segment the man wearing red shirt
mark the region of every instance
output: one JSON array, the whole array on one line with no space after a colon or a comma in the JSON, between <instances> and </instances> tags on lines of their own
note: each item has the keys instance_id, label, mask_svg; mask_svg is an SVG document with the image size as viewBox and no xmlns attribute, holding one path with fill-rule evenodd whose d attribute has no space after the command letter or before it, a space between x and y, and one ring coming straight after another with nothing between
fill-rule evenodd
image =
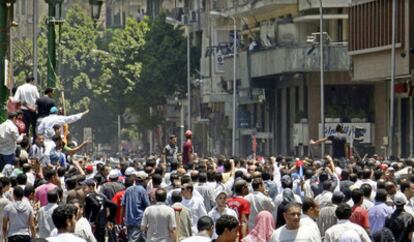
<instances>
[{"instance_id":1,"label":"man wearing red shirt","mask_svg":"<svg viewBox=\"0 0 414 242\"><path fill-rule=\"evenodd\" d=\"M354 203L354 205L352 208L352 214L349 220L354 223L359 225L365 229L368 233L369 235L369 221L368 210L364 209L362 206L364 195L361 189L357 188L352 191L352 199Z\"/></svg>"},{"instance_id":2,"label":"man wearing red shirt","mask_svg":"<svg viewBox=\"0 0 414 242\"><path fill-rule=\"evenodd\" d=\"M116 193L112 199L112 202L116 204L117 206L116 214L115 219L117 225L119 225L123 224L123 219L120 209L121 211L121 205L122 199L124 195L127 188L133 185L134 185L134 180L132 176L125 178L125 189L120 191Z\"/></svg>"},{"instance_id":3,"label":"man wearing red shirt","mask_svg":"<svg viewBox=\"0 0 414 242\"><path fill-rule=\"evenodd\" d=\"M228 207L234 210L235 210L238 215L239 225L240 223L239 232L239 238L240 240L245 237L248 233L248 228L247 224L250 212L250 202L243 197L249 193L247 184L245 180L237 180L234 185L236 196L232 197L233 198L228 199L227 203Z\"/></svg>"},{"instance_id":4,"label":"man wearing red shirt","mask_svg":"<svg viewBox=\"0 0 414 242\"><path fill-rule=\"evenodd\" d=\"M192 132L191 130L187 130L185 133L186 141L183 145L182 160L182 162L186 170L192 169L193 157L193 153L192 136Z\"/></svg>"}]
</instances>

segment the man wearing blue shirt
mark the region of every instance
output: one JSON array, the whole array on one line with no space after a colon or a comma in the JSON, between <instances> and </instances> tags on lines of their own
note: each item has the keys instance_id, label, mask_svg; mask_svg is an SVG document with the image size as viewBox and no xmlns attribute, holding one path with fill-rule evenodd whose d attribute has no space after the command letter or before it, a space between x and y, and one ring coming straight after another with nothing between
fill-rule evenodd
<instances>
[{"instance_id":1,"label":"man wearing blue shirt","mask_svg":"<svg viewBox=\"0 0 414 242\"><path fill-rule=\"evenodd\" d=\"M370 228L370 232L372 236L373 235L378 232L381 232L384 226L386 218L392 214L393 212L393 208L389 206L385 203L387 198L387 194L386 190L382 189L378 189L375 199L375 206L369 209L368 212Z\"/></svg>"},{"instance_id":2,"label":"man wearing blue shirt","mask_svg":"<svg viewBox=\"0 0 414 242\"><path fill-rule=\"evenodd\" d=\"M135 172L136 182L134 186L129 187L126 191L121 203L122 209L121 214L125 214L125 224L127 227L127 237L129 242L139 241L137 240L141 235L140 227L143 216L144 211L150 204L149 198L145 186L145 182L148 176L144 171L138 171L140 172Z\"/></svg>"}]
</instances>

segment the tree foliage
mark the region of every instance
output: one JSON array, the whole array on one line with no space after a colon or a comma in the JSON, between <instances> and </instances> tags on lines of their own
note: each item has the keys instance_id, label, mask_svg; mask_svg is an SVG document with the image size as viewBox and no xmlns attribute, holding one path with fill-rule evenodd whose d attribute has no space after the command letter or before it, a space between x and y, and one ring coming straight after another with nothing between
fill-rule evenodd
<instances>
[{"instance_id":1,"label":"tree foliage","mask_svg":"<svg viewBox=\"0 0 414 242\"><path fill-rule=\"evenodd\" d=\"M65 109L71 114L87 109L91 110L90 114L83 119L78 127L93 127L96 139L106 142L116 135L117 116L123 113L128 108L138 116L138 122L135 127L150 129L164 122L163 107L168 99L179 93L182 97L186 92L186 41L183 30L165 23L165 15L161 15L152 21L147 18L139 22L133 19L127 19L125 29L108 29L101 33L96 30L90 17L80 7L75 5L66 12L65 21L62 25L60 39L57 46L58 66L56 73L58 77L58 88L65 93ZM32 45L31 40L24 40L21 45L26 47L15 50L14 74L20 79L31 73ZM42 26L40 35L38 39L39 57L39 73L42 80L46 80L47 66L47 35L46 26ZM193 66L197 65L197 57L192 55ZM78 128L75 132L79 134L82 130Z\"/></svg>"}]
</instances>

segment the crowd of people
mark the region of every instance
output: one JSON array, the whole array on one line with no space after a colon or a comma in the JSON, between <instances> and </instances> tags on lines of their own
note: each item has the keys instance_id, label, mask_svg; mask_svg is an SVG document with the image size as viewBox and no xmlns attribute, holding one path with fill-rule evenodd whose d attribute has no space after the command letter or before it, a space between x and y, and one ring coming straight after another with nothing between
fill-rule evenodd
<instances>
[{"instance_id":1,"label":"crowd of people","mask_svg":"<svg viewBox=\"0 0 414 242\"><path fill-rule=\"evenodd\" d=\"M322 159L294 158L282 156L258 157L247 159L217 155L213 157L198 157L193 148L192 141L193 133L189 130L185 132L186 139L180 149L175 135L171 135L162 153L135 160L123 156L118 163L105 158L92 160L87 157L78 158L74 155L89 142L71 147L67 124L75 122L88 112L66 117L53 102L53 89L47 88L43 97L39 97L32 78L28 78L27 83L19 87L9 101L8 120L0 125L0 222L1 228L0 241L15 242L36 241L63 242L68 241L109 242L118 241L201 242L205 241L230 242L321 242L395 241L402 242L412 242L414 226L414 177L412 173L414 161L410 159L391 161L377 155L365 159L346 158L346 152L338 152L346 143L339 127L337 136L310 142L314 144L331 140L336 147L333 154Z\"/></svg>"}]
</instances>

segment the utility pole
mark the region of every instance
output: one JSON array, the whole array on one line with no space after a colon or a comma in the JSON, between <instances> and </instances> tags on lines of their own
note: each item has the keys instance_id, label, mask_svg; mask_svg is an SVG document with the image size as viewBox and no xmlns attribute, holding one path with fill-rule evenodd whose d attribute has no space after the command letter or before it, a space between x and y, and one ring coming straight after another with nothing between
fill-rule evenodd
<instances>
[{"instance_id":1,"label":"utility pole","mask_svg":"<svg viewBox=\"0 0 414 242\"><path fill-rule=\"evenodd\" d=\"M5 79L5 73L6 69L5 65L6 61L6 57L8 46L8 37L10 26L8 26L8 7L13 8L13 4L14 0L0 0L0 103L1 107L0 108L0 122L6 121L7 117L7 108L6 110L8 95L8 89L5 84L6 80Z\"/></svg>"}]
</instances>

